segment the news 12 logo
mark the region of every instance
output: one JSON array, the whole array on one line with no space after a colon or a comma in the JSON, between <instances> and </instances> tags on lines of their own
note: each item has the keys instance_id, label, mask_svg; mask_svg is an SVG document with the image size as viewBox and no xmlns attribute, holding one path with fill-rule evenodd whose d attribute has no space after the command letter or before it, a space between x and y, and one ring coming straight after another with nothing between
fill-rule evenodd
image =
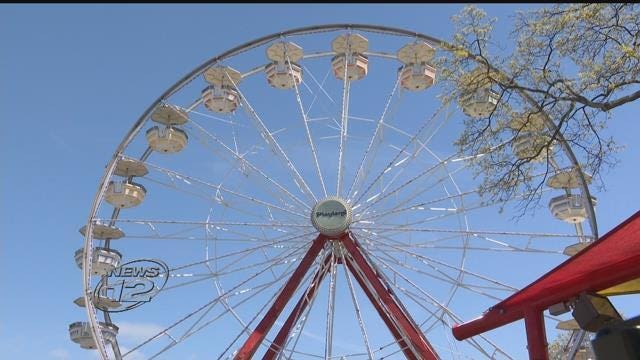
<instances>
[{"instance_id":1,"label":"news 12 logo","mask_svg":"<svg viewBox=\"0 0 640 360\"><path fill-rule=\"evenodd\" d=\"M113 313L130 310L150 301L153 297L159 293L166 284L169 276L169 269L165 263L159 260L151 259L138 259L123 264L116 268L106 276L103 276L101 280L97 285L93 293L95 307L103 311Z\"/></svg>"}]
</instances>

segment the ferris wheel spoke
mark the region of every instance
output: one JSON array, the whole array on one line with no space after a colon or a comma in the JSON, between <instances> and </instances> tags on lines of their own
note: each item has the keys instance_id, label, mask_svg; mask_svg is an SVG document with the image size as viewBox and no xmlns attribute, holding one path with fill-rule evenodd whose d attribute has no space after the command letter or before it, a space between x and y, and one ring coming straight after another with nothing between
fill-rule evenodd
<instances>
[{"instance_id":1,"label":"ferris wheel spoke","mask_svg":"<svg viewBox=\"0 0 640 360\"><path fill-rule=\"evenodd\" d=\"M243 199L259 205L265 206L271 209L278 210L298 217L307 218L307 216L299 212L293 211L263 200L258 199L254 196L230 189L220 184L217 185L176 171L171 170L146 162L145 163L146 165L170 177L181 181L185 184L190 185L193 183L197 183L202 185L209 189Z\"/></svg>"},{"instance_id":2,"label":"ferris wheel spoke","mask_svg":"<svg viewBox=\"0 0 640 360\"><path fill-rule=\"evenodd\" d=\"M380 246L389 248L395 251L406 253L407 255L417 259L429 266L436 264L474 277L500 287L503 290L514 292L518 290L517 288L480 274L471 271L462 267L449 264L443 261L432 258L421 254L415 251L415 248L410 249L400 242L387 237L382 237L387 241L379 241L368 236L368 240L375 242Z\"/></svg>"},{"instance_id":3,"label":"ferris wheel spoke","mask_svg":"<svg viewBox=\"0 0 640 360\"><path fill-rule=\"evenodd\" d=\"M358 219L357 222L361 220L370 221L373 219L378 219L383 218L388 215L397 215L409 210L416 210L420 208L424 208L425 204L434 203L439 201L431 201L411 206L407 209L401 207L412 201L414 201L435 188L440 185L446 192L446 187L444 183L453 173L449 173L444 176L435 178L435 181L429 184L424 184L418 187L407 195L402 200L394 199L392 207L385 207L383 202L372 203L369 207L367 212L365 209L357 215ZM444 208L430 207L429 211L446 211L450 212L447 216L463 213L465 209L458 207L446 207ZM439 200L448 199L454 206L456 198L462 202L463 197L458 194L452 196L447 191L447 196ZM387 185L379 194L385 193L389 187ZM458 168L455 172L462 170ZM391 180L395 181L395 178Z\"/></svg>"},{"instance_id":4,"label":"ferris wheel spoke","mask_svg":"<svg viewBox=\"0 0 640 360\"><path fill-rule=\"evenodd\" d=\"M173 342L154 355L151 359L157 357L185 340L191 336L201 331L210 325L214 323L232 311L233 307L226 307L222 312L198 327L199 328L194 328L201 322L212 307L208 308L206 312L197 319L192 326L177 339L173 339ZM240 305L251 300L267 289L271 288L275 284L288 276L292 273L293 269L289 269L290 271L286 272L279 278L272 281L257 285L251 288L252 293L235 305L236 309ZM221 303L231 297L247 293L247 291L240 291L230 295L230 292L224 293L219 295Z\"/></svg>"},{"instance_id":5,"label":"ferris wheel spoke","mask_svg":"<svg viewBox=\"0 0 640 360\"><path fill-rule=\"evenodd\" d=\"M307 66L303 65L303 68L306 74L308 74L321 92L331 103L335 104L336 102L329 93L325 89L324 85L327 79L331 73L331 69L328 69L322 81L323 82L319 82L312 72ZM314 97L308 109L306 109L306 114L308 114L311 108L316 101L318 97L316 93L308 86L306 82L302 82L310 93L314 94Z\"/></svg>"},{"instance_id":6,"label":"ferris wheel spoke","mask_svg":"<svg viewBox=\"0 0 640 360\"><path fill-rule=\"evenodd\" d=\"M128 232L125 239L168 240L187 240L198 241L205 240L238 244L251 244L268 247L270 245L285 247L278 240L286 238L293 244L299 241L301 237L309 236L313 234L311 225L305 225L275 222L256 223L250 222L216 221L183 221L152 219L128 219L118 218L112 224L126 224L127 226L138 225L149 232ZM253 228L263 231L269 229L271 236L264 233L258 235L254 232L240 231L236 229L251 229ZM197 237L191 233L204 231L208 235ZM225 234L225 238L220 236L214 232ZM169 232L168 228L179 228ZM140 228L131 227L131 230Z\"/></svg>"},{"instance_id":7,"label":"ferris wheel spoke","mask_svg":"<svg viewBox=\"0 0 640 360\"><path fill-rule=\"evenodd\" d=\"M235 126L245 127L245 125L237 123L237 122L209 114L196 111L194 108L188 107L190 108L185 108L181 107L181 109L186 111L190 114L194 114L205 118L212 119L217 121L228 125ZM202 100L200 98L196 104L199 106Z\"/></svg>"},{"instance_id":8,"label":"ferris wheel spoke","mask_svg":"<svg viewBox=\"0 0 640 360\"><path fill-rule=\"evenodd\" d=\"M477 232L469 229L465 230L439 229L422 229L421 232L445 233L457 234L459 235L445 236L431 239L427 241L412 242L410 245L397 243L399 247L418 249L438 249L445 250L458 249L466 251L510 252L519 253L561 254L561 251L541 248L530 246L534 239L543 238L562 238L569 239L574 238L579 239L579 235L570 234L516 233L503 234L493 233L500 235L509 235L511 238L518 237L527 239L525 246L517 246L504 241L500 241L486 235L482 235L482 231ZM379 231L374 228L354 228L354 230L362 231L374 237L378 237L386 239L391 239L391 235L398 234L405 232L412 232L411 230L403 231L407 229L388 231ZM481 244L467 244L460 246L443 244L443 245L438 244L450 240L459 239L464 235L469 240L478 239L487 243L486 247Z\"/></svg>"},{"instance_id":9,"label":"ferris wheel spoke","mask_svg":"<svg viewBox=\"0 0 640 360\"><path fill-rule=\"evenodd\" d=\"M438 117L444 106L441 106L434 114L425 121L414 135L399 149L394 157L388 164L374 179L362 192L357 188L353 195L359 194L357 198L352 202L355 204L359 203L369 192L381 179L383 175L396 165L398 160L404 153L407 148L417 140L435 119Z\"/></svg>"},{"instance_id":10,"label":"ferris wheel spoke","mask_svg":"<svg viewBox=\"0 0 640 360\"><path fill-rule=\"evenodd\" d=\"M356 317L367 353L370 359L374 359L373 351L370 344L368 335L366 329L365 323L362 317L362 315L357 297L349 271L344 270L344 272L354 308ZM343 252L340 253L341 259L343 264L346 264L346 260Z\"/></svg>"},{"instance_id":11,"label":"ferris wheel spoke","mask_svg":"<svg viewBox=\"0 0 640 360\"><path fill-rule=\"evenodd\" d=\"M541 238L577 238L580 236L575 234L557 233L520 232L516 231L503 231L481 230L450 229L434 228L425 228L409 227L405 224L381 224L376 226L358 227L353 227L353 229L368 232L377 236L391 232L444 233L457 233L457 234L473 236L474 234L491 235L518 236Z\"/></svg>"},{"instance_id":12,"label":"ferris wheel spoke","mask_svg":"<svg viewBox=\"0 0 640 360\"><path fill-rule=\"evenodd\" d=\"M349 107L350 81L347 72L348 69L346 55L345 56L345 60L343 76L342 106L341 112L340 135L340 139L338 151L337 181L336 196L342 196L342 185L344 174L343 175L344 163L344 158L346 150L346 142L345 142L348 132Z\"/></svg>"},{"instance_id":13,"label":"ferris wheel spoke","mask_svg":"<svg viewBox=\"0 0 640 360\"><path fill-rule=\"evenodd\" d=\"M242 295L243 294L254 292L258 289L266 289L286 277L293 272L292 268L296 261L292 261L288 263L288 267L279 279L267 282L261 285L253 286L243 290L242 287L271 269L272 264L266 266L237 284L227 291L225 294L217 296L200 307L184 316L167 327L131 349L122 356L126 356L134 351L139 349L152 341L160 337L167 332L204 310L215 305L225 298ZM289 254L293 254L301 249L296 249ZM181 340L185 338L184 335Z\"/></svg>"},{"instance_id":14,"label":"ferris wheel spoke","mask_svg":"<svg viewBox=\"0 0 640 360\"><path fill-rule=\"evenodd\" d=\"M364 217L355 221L356 223L362 220L367 221L383 218L387 216L414 210L424 211L425 210L450 212L439 216L425 219L423 222L440 219L458 214L462 212L468 213L474 210L478 210L505 203L506 202L488 201L483 201L479 199L475 202L467 205L463 208L457 207L432 207L426 208L427 205L431 205L446 201L453 201L457 199L461 202L465 199L472 196L480 197L479 189L464 191L458 190L458 193L450 194L446 196L424 202L417 203L413 205L405 206L409 201L417 199L419 195L421 195L432 189L432 187L442 183L449 176L443 176L430 186L425 186L420 188L418 193L414 193L403 201L397 201L394 207L377 212L372 211L370 216ZM532 196L535 192L530 191L517 194L514 194L508 202L514 202ZM459 168L448 174L452 175L463 169ZM543 189L539 192L546 193L553 189ZM534 178L546 176L546 174L539 174L534 176Z\"/></svg>"},{"instance_id":15,"label":"ferris wheel spoke","mask_svg":"<svg viewBox=\"0 0 640 360\"><path fill-rule=\"evenodd\" d=\"M325 359L329 359L332 357L333 347L333 336L335 312L335 296L336 288L337 272L336 259L333 252L330 259L330 264L329 275L330 279L329 286L329 292L327 308L326 325L325 348Z\"/></svg>"},{"instance_id":16,"label":"ferris wheel spoke","mask_svg":"<svg viewBox=\"0 0 640 360\"><path fill-rule=\"evenodd\" d=\"M292 78L292 82L294 85L296 100L298 104L300 112L305 129L307 141L311 152L318 177L323 191L324 197L327 197L327 192L326 188L320 167L316 148L309 127L308 120L297 83L293 77L293 70L289 56L287 54L287 62L289 69L290 74Z\"/></svg>"},{"instance_id":17,"label":"ferris wheel spoke","mask_svg":"<svg viewBox=\"0 0 640 360\"><path fill-rule=\"evenodd\" d=\"M404 197L404 199L396 199L390 208L383 208L378 210L374 202L370 206L369 216L365 216L365 209L357 216L360 218L364 217L365 221L374 218L379 218L386 215L397 214L405 211L410 210L414 207L423 207L428 204L441 202L447 200L454 204L456 199L462 202L464 197L460 194L472 195L478 191L469 191L463 194L458 190L458 194L451 195L447 192L446 196L437 199L410 206L407 210L406 204L419 199L422 195L427 194L440 184L446 191L445 181L450 181L455 184L451 176L463 170L467 167L466 166L460 167L452 171L448 171L446 163L443 163L444 175L437 177L431 175L429 184L421 184L414 190ZM380 193L385 193L391 184L390 182ZM455 211L460 213L460 209L456 208ZM395 178L391 180L395 181ZM444 208L448 210L449 208Z\"/></svg>"},{"instance_id":18,"label":"ferris wheel spoke","mask_svg":"<svg viewBox=\"0 0 640 360\"><path fill-rule=\"evenodd\" d=\"M273 296L265 302L263 306L257 311L253 317L242 330L234 339L229 345L220 355L217 359L221 359L236 343L241 338L242 334L246 332L253 323L264 313L268 306L273 304L276 299L280 296L284 288L288 284L283 284L278 290L274 292ZM311 280L309 279L313 276L311 272L306 272L308 273L304 274L301 283L306 283ZM263 340L257 345L262 346L266 346L266 343L272 343L266 337L265 333ZM322 250L318 257L323 257ZM291 274L297 270L292 269Z\"/></svg>"},{"instance_id":19,"label":"ferris wheel spoke","mask_svg":"<svg viewBox=\"0 0 640 360\"><path fill-rule=\"evenodd\" d=\"M464 340L485 356L490 359L494 359L496 353L500 353L510 359L513 359L507 353L484 335L482 334L477 336L485 341L493 350L490 354L478 341L472 338ZM461 322L463 320L449 309L442 309L442 316L435 317L436 320L446 327L445 335L449 336L449 329L453 326L444 315L445 315L452 319L457 323ZM394 284L394 287L407 296L407 298L411 299L413 303L422 308L426 311L431 312L424 304L424 300L422 297L406 288Z\"/></svg>"},{"instance_id":20,"label":"ferris wheel spoke","mask_svg":"<svg viewBox=\"0 0 640 360\"><path fill-rule=\"evenodd\" d=\"M354 220L353 224L362 223L373 223L373 220L380 219L390 216L412 211L422 211L426 210L437 211L456 211L459 209L455 209L446 207L434 207L433 205L439 204L443 202L464 198L464 197L477 194L479 190L471 190L473 191L468 191L437 198L435 199L407 205L411 200L415 200L416 198L406 200L391 208L381 212L372 213L371 216L356 220ZM437 183L430 186L423 191L431 190L431 188L438 185Z\"/></svg>"},{"instance_id":21,"label":"ferris wheel spoke","mask_svg":"<svg viewBox=\"0 0 640 360\"><path fill-rule=\"evenodd\" d=\"M454 155L453 155L448 158L439 162L416 175L402 184L390 191L383 191L376 194L365 201L365 203L370 202L370 204L366 205L360 214L365 214L367 210L376 204L394 194L397 193L410 185L414 183L419 179L439 169L445 165Z\"/></svg>"},{"instance_id":22,"label":"ferris wheel spoke","mask_svg":"<svg viewBox=\"0 0 640 360\"><path fill-rule=\"evenodd\" d=\"M264 249L284 244L300 238L311 236L316 233L307 233L309 234L297 235L295 236L279 237L274 240L270 243L265 244L261 244L257 246L249 248L242 249L237 251L229 252L203 260L201 260L173 267L170 271L180 270L191 267L217 261L223 259L232 258L246 253L247 252L252 252L257 250ZM299 250L301 247L308 246L308 242L302 242L303 245L294 247L294 249ZM298 245L301 243L298 242L294 245Z\"/></svg>"},{"instance_id":23,"label":"ferris wheel spoke","mask_svg":"<svg viewBox=\"0 0 640 360\"><path fill-rule=\"evenodd\" d=\"M278 353L276 358L279 359L283 357L289 343L293 341L292 345L289 352L289 359L296 352L296 348L307 321L310 312L318 295L319 286L331 266L331 256L323 255L326 261L318 262L314 276L298 303L294 308L291 314L279 332L271 346L270 349L275 349ZM265 358L273 359L272 353L268 353Z\"/></svg>"},{"instance_id":24,"label":"ferris wheel spoke","mask_svg":"<svg viewBox=\"0 0 640 360\"><path fill-rule=\"evenodd\" d=\"M301 200L286 189L286 187L276 181L276 180L269 176L262 170L256 166L246 158L246 156L242 155L230 148L220 139L212 134L203 127L194 121L192 120L188 123L193 125L202 133L223 148L224 152L229 153L244 166L246 166L252 170L257 172L266 182L272 184L279 191L287 197L291 199L306 209L310 209L310 206L305 202ZM232 161L231 165L236 165ZM221 157L225 159L227 157Z\"/></svg>"},{"instance_id":25,"label":"ferris wheel spoke","mask_svg":"<svg viewBox=\"0 0 640 360\"><path fill-rule=\"evenodd\" d=\"M304 331L305 326L309 319L309 314L318 296L317 286L312 293L310 299L308 296L308 290L305 294L305 300L307 300L308 304L302 313L297 313L298 322L295 328L291 331L291 335L287 339L283 345L280 353L278 359L283 358L286 350L289 349L289 356L285 359L293 359L293 354L300 353L296 350L299 341ZM319 263L315 273L318 274L326 273L331 265L328 261L323 263ZM294 342L289 348L288 344L292 341ZM319 358L324 358L320 356L316 356ZM304 355L310 355L309 353Z\"/></svg>"},{"instance_id":26,"label":"ferris wheel spoke","mask_svg":"<svg viewBox=\"0 0 640 360\"><path fill-rule=\"evenodd\" d=\"M440 302L435 298L402 273L396 270L391 266L382 260L376 257L383 267L389 269L397 276L401 278L413 288L414 288L423 295L422 296L418 295L399 285L395 282L390 282L394 287L408 297L417 305L432 315L432 317L443 323L446 327L447 324L444 320L443 316L436 316L435 312L425 306L425 303L430 303L440 309L442 313L452 317L457 323L463 320L458 316L449 308ZM494 349L494 353L499 352L511 359L511 358L506 352L496 345L484 335L478 335ZM480 345L473 340L470 344L489 358L492 358L492 354L490 354ZM428 319L423 322L424 324Z\"/></svg>"},{"instance_id":27,"label":"ferris wheel spoke","mask_svg":"<svg viewBox=\"0 0 640 360\"><path fill-rule=\"evenodd\" d=\"M291 259L302 254L305 248L304 246L296 248L295 252L286 254L278 257L272 258L266 261L254 263L229 270L228 268L238 263L257 250L243 254L216 271L208 275L204 275L203 277L182 283L177 284L170 286L165 286L160 292L164 292L189 285L202 282L211 279L215 279L230 275L233 275L268 264L272 265L270 269L272 273L275 268L290 263ZM206 268L211 261L209 258L209 262L203 264Z\"/></svg>"},{"instance_id":28,"label":"ferris wheel spoke","mask_svg":"<svg viewBox=\"0 0 640 360\"><path fill-rule=\"evenodd\" d=\"M240 206L235 202L222 196L222 191L216 186L216 192L213 194L199 190L194 191L185 189L178 187L175 181L167 182L155 179L147 175L146 180L164 187L173 190L199 198L209 203L213 202L222 206L226 209L232 209L234 211L253 218L262 219L267 219L266 215L246 210L247 206ZM264 208L268 214L272 214L271 209L274 207L270 207L267 203L260 204L260 200L252 199L247 200L265 207ZM298 214L294 212L285 211L290 214L282 214L290 217L292 213L299 219ZM233 195L238 196L237 192Z\"/></svg>"},{"instance_id":29,"label":"ferris wheel spoke","mask_svg":"<svg viewBox=\"0 0 640 360\"><path fill-rule=\"evenodd\" d=\"M272 133L266 126L258 114L251 105L248 99L238 87L231 77L227 74L228 79L240 96L240 100L244 106L254 126L261 136L266 145L270 147L293 177L294 180L300 191L306 195L310 201L314 203L318 200L296 167L290 159L279 143L275 138Z\"/></svg>"},{"instance_id":30,"label":"ferris wheel spoke","mask_svg":"<svg viewBox=\"0 0 640 360\"><path fill-rule=\"evenodd\" d=\"M383 260L382 256L375 255L371 255L380 261L384 261L385 266L392 266L390 263L409 271L442 281L455 287L463 288L467 290L483 296L495 301L501 301L504 297L495 296L484 291L482 289L500 290L505 291L505 288L483 287L470 284L464 282L462 275L464 272L459 273L457 278L450 275L444 271L436 267L432 264L428 265L432 270L441 275L441 277L431 274L414 266L399 261L389 254L380 249L380 252L386 255ZM422 260L422 263L427 264L428 262ZM511 293L515 292L514 289Z\"/></svg>"}]
</instances>

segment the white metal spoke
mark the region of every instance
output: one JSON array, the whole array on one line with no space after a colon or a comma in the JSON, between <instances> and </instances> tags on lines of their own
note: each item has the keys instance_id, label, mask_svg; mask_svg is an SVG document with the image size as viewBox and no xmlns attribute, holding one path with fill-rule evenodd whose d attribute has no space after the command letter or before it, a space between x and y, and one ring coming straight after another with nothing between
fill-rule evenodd
<instances>
[{"instance_id":1,"label":"white metal spoke","mask_svg":"<svg viewBox=\"0 0 640 360\"><path fill-rule=\"evenodd\" d=\"M367 352L369 360L373 360L374 358L373 352L370 345L364 321L361 313L360 308L355 291L348 269L345 268L344 271L347 283L350 293L356 316ZM342 264L346 264L346 260L343 253L341 251L340 255Z\"/></svg>"},{"instance_id":2,"label":"white metal spoke","mask_svg":"<svg viewBox=\"0 0 640 360\"><path fill-rule=\"evenodd\" d=\"M333 346L333 335L335 311L335 297L337 274L336 259L335 254L336 253L332 252L330 262L329 275L330 279L329 288L329 292L327 310L326 326L325 347L325 360L329 360L332 356Z\"/></svg>"},{"instance_id":3,"label":"white metal spoke","mask_svg":"<svg viewBox=\"0 0 640 360\"><path fill-rule=\"evenodd\" d=\"M305 72L305 74L307 74L311 77L313 81L327 98L331 103L335 103L334 99L331 96L325 89L323 85L330 74L332 69L328 69L322 82L322 83L318 82L312 71L305 66L303 64L303 68ZM316 98L314 95L314 100L312 104L315 103ZM309 109L311 108L307 109L307 115L310 110ZM306 85L305 81L302 83ZM310 89L309 90L313 93Z\"/></svg>"},{"instance_id":4,"label":"white metal spoke","mask_svg":"<svg viewBox=\"0 0 640 360\"><path fill-rule=\"evenodd\" d=\"M423 124L417 132L405 144L396 154L395 156L388 164L376 177L368 186L364 191L359 191L357 188L355 194L359 194L357 198L352 202L355 204L359 203L362 198L367 194L368 194L372 187L376 185L381 178L396 162L399 158L410 145L415 142L435 119L436 119L443 107L441 107L429 118Z\"/></svg>"},{"instance_id":5,"label":"white metal spoke","mask_svg":"<svg viewBox=\"0 0 640 360\"><path fill-rule=\"evenodd\" d=\"M300 309L296 314L296 318L298 318L298 322L291 332L290 336L286 339L278 356L278 360L283 357L288 344L291 340L295 338L293 345L291 347L288 358L291 359L305 326L309 314L318 295L319 291L316 290L310 299L308 295L309 286L304 295L308 302L305 310ZM322 262L318 262L317 268L315 272L316 274L327 271L327 268L331 266L331 263L325 264ZM321 254L317 257L321 259L327 255ZM320 287L321 283L320 282L314 286Z\"/></svg>"},{"instance_id":6,"label":"white metal spoke","mask_svg":"<svg viewBox=\"0 0 640 360\"><path fill-rule=\"evenodd\" d=\"M282 185L269 176L264 172L253 164L243 156L236 152L225 144L218 138L209 132L196 122L192 120L189 122L211 139L216 143L222 147L225 151L230 153L234 157L243 164L255 171L262 176L265 180L273 185L280 191L288 197L305 208L310 209L309 205L292 194Z\"/></svg>"},{"instance_id":7,"label":"white metal spoke","mask_svg":"<svg viewBox=\"0 0 640 360\"><path fill-rule=\"evenodd\" d=\"M146 165L169 176L179 179L188 184L192 182L198 183L211 189L247 200L254 203L268 207L271 209L276 209L293 215L307 219L307 216L299 212L296 212L282 207L256 198L256 197L238 192L223 186L221 184L217 185L200 179L171 170L146 162L145 163Z\"/></svg>"},{"instance_id":8,"label":"white metal spoke","mask_svg":"<svg viewBox=\"0 0 640 360\"><path fill-rule=\"evenodd\" d=\"M323 191L324 197L327 197L327 192L326 188L320 167L316 149L310 130L307 117L301 97L299 89L297 83L293 77L293 70L290 59L287 55L287 62L294 86L297 103L298 103L305 129L308 143L313 157L314 163L319 180Z\"/></svg>"},{"instance_id":9,"label":"white metal spoke","mask_svg":"<svg viewBox=\"0 0 640 360\"><path fill-rule=\"evenodd\" d=\"M400 78L398 78L393 86L393 89L390 94L379 118L375 129L363 156L355 176L347 194L347 198L354 196L351 192L355 189L359 189L363 182L367 177L375 154L374 145L378 145L380 142L378 140L383 123L387 116L389 108L398 88L398 84L400 83Z\"/></svg>"},{"instance_id":10,"label":"white metal spoke","mask_svg":"<svg viewBox=\"0 0 640 360\"><path fill-rule=\"evenodd\" d=\"M274 294L256 313L254 317L249 321L246 326L221 354L218 358L219 359L227 353L239 339L244 332L245 332L247 327L251 326L252 323L264 312L268 305L272 304L276 298L281 292L285 285L284 283ZM308 279L312 277L312 273L307 273L305 276L306 280L304 280L300 283L307 283ZM263 342L261 345L265 345ZM236 307L238 306L236 303ZM209 324L204 324L207 325Z\"/></svg>"},{"instance_id":11,"label":"white metal spoke","mask_svg":"<svg viewBox=\"0 0 640 360\"><path fill-rule=\"evenodd\" d=\"M340 129L340 137L337 174L337 181L336 196L342 196L342 190L344 158L346 149L346 144L345 142L348 131L349 107L350 83L347 73L348 66L347 65L348 60L345 54L344 74L342 100L341 120Z\"/></svg>"},{"instance_id":12,"label":"white metal spoke","mask_svg":"<svg viewBox=\"0 0 640 360\"><path fill-rule=\"evenodd\" d=\"M224 295L218 296L176 321L167 327L131 349L122 356L126 356L136 350L161 336L168 331L204 310L218 303L222 299L226 297L242 294L247 292L240 290L242 286L248 283L270 269L271 265L265 267L237 284ZM284 271L282 277L288 276L288 272ZM289 262L289 267L293 266L294 262ZM269 286L275 282L270 282L265 286ZM252 289L256 289L258 287L252 287Z\"/></svg>"},{"instance_id":13,"label":"white metal spoke","mask_svg":"<svg viewBox=\"0 0 640 360\"><path fill-rule=\"evenodd\" d=\"M179 270L194 266L212 262L222 259L226 258L230 258L236 256L244 254L247 252L255 251L260 249L272 247L286 243L296 239L310 236L313 232L308 234L300 235L282 238L280 237L270 243L264 244L260 244L257 246L223 254L215 257L186 264L178 266L173 267L170 271ZM303 246L308 246L308 242L302 242ZM300 245L300 242L297 242L296 245Z\"/></svg>"},{"instance_id":14,"label":"white metal spoke","mask_svg":"<svg viewBox=\"0 0 640 360\"><path fill-rule=\"evenodd\" d=\"M253 120L253 124L261 135L264 141L280 159L284 165L294 178L297 185L302 192L314 203L318 200L317 199L295 166L281 146L273 136L260 117L251 105L246 97L233 81L227 74L228 80L233 83L234 88L238 91L242 103L246 109L250 118Z\"/></svg>"},{"instance_id":15,"label":"white metal spoke","mask_svg":"<svg viewBox=\"0 0 640 360\"><path fill-rule=\"evenodd\" d=\"M178 339L173 341L173 343L164 348L159 352L153 355L151 359L160 355L184 340L197 333L221 318L228 313L231 312L231 308L226 308L223 312L219 314L214 318L201 325L197 329L193 329L194 325ZM240 302L236 306L247 302L264 291L291 274L293 271L290 264L290 269L279 278L269 282L258 285L252 288L253 293L246 297ZM221 302L232 296L235 296L246 293L246 291L240 291L232 294L228 292L219 296ZM203 316L201 316L196 322L195 326L202 320ZM278 295L276 291L272 298Z\"/></svg>"},{"instance_id":16,"label":"white metal spoke","mask_svg":"<svg viewBox=\"0 0 640 360\"><path fill-rule=\"evenodd\" d=\"M363 209L361 213L366 213L366 209L367 210L376 204L394 194L400 191L406 187L414 183L419 179L446 165L447 161L449 161L454 155L426 169L405 182L392 190L388 192L384 191L380 193L379 192L375 198L372 197L368 199L373 201Z\"/></svg>"},{"instance_id":17,"label":"white metal spoke","mask_svg":"<svg viewBox=\"0 0 640 360\"><path fill-rule=\"evenodd\" d=\"M437 319L446 325L442 317L435 316L435 313L431 310L425 307L425 302L430 303L438 308L458 322L463 321L458 316L445 305L436 300L436 299L425 291L413 281L408 278L403 274L394 269L393 267L381 260L377 259L379 261L384 265L384 267L392 271L397 276L401 278L418 291L424 296L424 298L410 292L408 290L394 282L391 282L392 285L425 310L430 313ZM487 342L497 351L510 358L503 350L498 347L482 334L478 336ZM482 347L473 341L472 346L478 346L477 349L483 353L489 358L492 358ZM415 299L414 297L418 297L420 299Z\"/></svg>"}]
</instances>

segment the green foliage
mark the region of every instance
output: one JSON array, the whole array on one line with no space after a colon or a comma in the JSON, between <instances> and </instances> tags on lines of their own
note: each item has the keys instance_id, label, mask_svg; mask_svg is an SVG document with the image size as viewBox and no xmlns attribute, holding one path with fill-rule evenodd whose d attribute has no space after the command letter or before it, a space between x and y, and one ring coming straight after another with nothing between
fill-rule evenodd
<instances>
[{"instance_id":1,"label":"green foliage","mask_svg":"<svg viewBox=\"0 0 640 360\"><path fill-rule=\"evenodd\" d=\"M611 116L611 110L637 100L640 96L640 14L637 4L564 4L517 14L511 36L515 44L511 54L499 54L498 47L491 39L495 19L488 19L483 11L473 6L468 6L453 18L457 30L450 44L445 44L446 53L436 60L440 73L440 80L448 87L444 101L454 101L464 95L489 87L499 96L499 103L490 115L479 118L468 118L465 123L465 129L456 143L460 151L468 155L486 152L485 156L473 158L476 174L484 179L482 192L492 200L501 201L522 194L523 211L538 199L546 177L555 169L572 166L570 162L558 163L559 157L552 156L560 151L559 140L564 139L574 152L583 170L598 179L601 172L615 164L614 153L619 150L612 138L605 138L602 134ZM513 143L520 136L531 136L535 145L545 138L545 143L534 148L527 156L514 156ZM527 121L513 125L513 118L533 119L542 116L546 126L533 132ZM537 162L542 157L548 161Z\"/></svg>"}]
</instances>

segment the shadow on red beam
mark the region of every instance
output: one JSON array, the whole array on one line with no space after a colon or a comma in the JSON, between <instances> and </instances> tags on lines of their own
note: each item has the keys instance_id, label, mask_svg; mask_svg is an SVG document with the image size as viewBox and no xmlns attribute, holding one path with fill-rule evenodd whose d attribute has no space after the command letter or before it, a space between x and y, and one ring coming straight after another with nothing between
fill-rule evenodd
<instances>
[{"instance_id":1,"label":"shadow on red beam","mask_svg":"<svg viewBox=\"0 0 640 360\"><path fill-rule=\"evenodd\" d=\"M513 295L492 307L480 317L463 324L453 326L453 334L456 339L463 340L524 318L525 314L534 311L542 312L550 306L557 303L569 300L583 292L597 292L640 277L640 210L576 255L561 264L529 285Z\"/></svg>"}]
</instances>

